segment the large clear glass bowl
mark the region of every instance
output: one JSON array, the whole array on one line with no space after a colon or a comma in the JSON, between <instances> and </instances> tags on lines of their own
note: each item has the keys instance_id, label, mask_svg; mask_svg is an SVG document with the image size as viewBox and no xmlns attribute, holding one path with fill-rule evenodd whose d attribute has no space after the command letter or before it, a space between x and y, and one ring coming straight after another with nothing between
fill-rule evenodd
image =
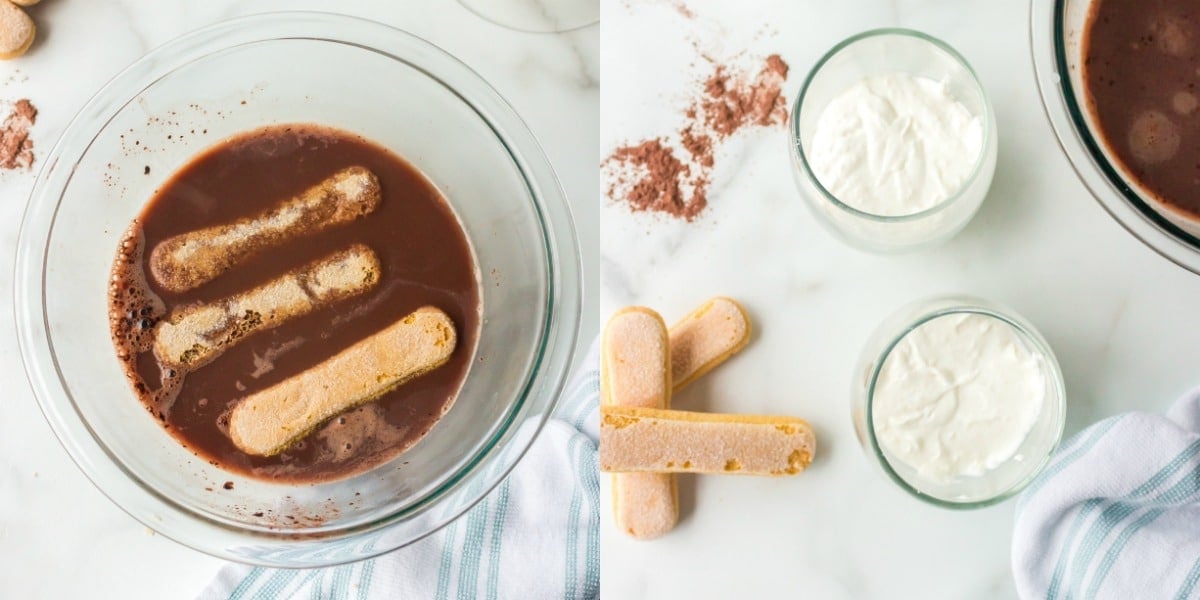
<instances>
[{"instance_id":1,"label":"large clear glass bowl","mask_svg":"<svg viewBox=\"0 0 1200 600\"><path fill-rule=\"evenodd\" d=\"M1159 254L1193 272L1200 273L1200 221L1169 206L1141 187L1104 142L1095 118L1087 104L1083 79L1083 43L1088 14L1096 0L1030 0L1031 47L1036 79L1045 111L1060 145L1078 176L1105 210L1127 230Z\"/></svg>"},{"instance_id":2,"label":"large clear glass bowl","mask_svg":"<svg viewBox=\"0 0 1200 600\"><path fill-rule=\"evenodd\" d=\"M461 515L499 483L533 442L555 403L573 361L581 301L580 257L568 206L551 166L528 129L504 100L473 71L433 45L407 33L370 21L321 13L274 13L235 19L191 33L150 53L113 79L78 114L43 163L21 227L16 268L15 307L22 358L35 395L53 429L79 467L110 499L150 528L194 548L224 558L263 565L301 567L328 565L373 556L416 541ZM197 153L230 135L270 123L315 122L356 132L387 147L416 165L443 191L462 222L475 251L481 275L482 323L477 354L455 405L425 439L390 463L349 479L314 485L280 485L237 476L196 458L154 422L131 391L116 360L107 327L106 288L119 236L161 183Z\"/></svg>"}]
</instances>

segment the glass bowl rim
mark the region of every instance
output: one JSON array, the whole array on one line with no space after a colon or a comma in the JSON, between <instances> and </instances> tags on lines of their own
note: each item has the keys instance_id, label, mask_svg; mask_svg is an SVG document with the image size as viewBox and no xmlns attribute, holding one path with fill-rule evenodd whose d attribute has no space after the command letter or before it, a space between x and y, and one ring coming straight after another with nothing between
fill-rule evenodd
<instances>
[{"instance_id":1,"label":"glass bowl rim","mask_svg":"<svg viewBox=\"0 0 1200 600\"><path fill-rule=\"evenodd\" d=\"M964 510L982 508L999 503L1017 494L1032 482L1048 465L1062 439L1066 420L1066 399L1065 384L1059 363L1048 343L1036 329L1015 311L994 302L971 296L959 295L928 297L901 309L898 314L919 309L919 315L890 339L876 358L867 380L865 400L865 430L872 454L889 478L903 490L922 501L945 508ZM935 319L956 314L976 314L998 319L1013 328L1023 340L1042 356L1050 371L1050 378L1055 394L1053 400L1057 413L1056 433L1045 455L1038 458L1038 464L1009 487L985 498L967 501L955 501L937 497L919 490L896 472L880 446L875 431L873 416L874 393L877 380L887 359L898 344L917 328ZM922 308L937 303L950 303L934 309Z\"/></svg>"},{"instance_id":2,"label":"glass bowl rim","mask_svg":"<svg viewBox=\"0 0 1200 600\"><path fill-rule=\"evenodd\" d=\"M1183 269L1200 274L1200 239L1186 232L1151 208L1123 179L1115 166L1110 163L1100 146L1104 142L1093 136L1072 84L1068 69L1065 38L1063 33L1065 1L1041 2L1030 0L1029 44L1035 79L1043 109L1057 143L1077 177L1104 211L1125 230L1150 249Z\"/></svg>"},{"instance_id":3,"label":"glass bowl rim","mask_svg":"<svg viewBox=\"0 0 1200 600\"><path fill-rule=\"evenodd\" d=\"M551 415L575 361L582 295L581 258L570 206L546 155L524 121L487 81L459 59L419 36L369 19L319 11L284 11L253 14L219 21L173 39L140 57L104 84L74 116L43 161L21 220L14 270L14 316L20 353L27 379L45 419L72 460L97 489L134 519L184 545L221 558L270 566L328 566L376 556L424 538L466 513L507 476L534 442ZM296 39L334 43L377 54L412 68L455 95L474 113L506 151L521 179L541 233L540 242L546 255L544 313L532 360L519 393L496 428L462 467L412 504L367 522L323 531L298 529L289 531L232 525L162 495L130 472L111 452L83 417L64 381L51 338L45 302L45 268L55 221L75 165L59 166L61 159L76 161L86 155L95 139L117 112L170 72L237 47ZM276 550L300 546L315 548L382 533L426 512L439 502L465 493L471 498L439 518L432 528L395 545L369 548L359 554L298 564L234 554L195 528L220 532L226 538ZM530 405L535 388L548 397L532 433L515 452L503 452L514 440L514 422L539 408ZM147 503L178 518L174 529L165 528L162 520L134 508ZM390 46L383 49L354 39L386 35ZM489 479L473 491L464 484L477 478ZM494 471L483 467L492 460L502 464Z\"/></svg>"},{"instance_id":4,"label":"glass bowl rim","mask_svg":"<svg viewBox=\"0 0 1200 600\"><path fill-rule=\"evenodd\" d=\"M807 74L791 107L789 132L793 156L802 173L815 187L824 199L843 212L866 220L883 223L902 223L916 221L944 211L958 202L983 172L987 158L987 149L996 135L995 117L992 103L977 74L965 57L950 45L938 38L917 30L895 27L871 29L851 36L836 44L819 59ZM878 37L906 37L929 44L961 65L970 76L974 87L984 105L984 113L981 120L984 132L980 152L970 174L956 192L931 207L915 213L889 216L866 212L845 204L826 188L812 170L801 140L799 127L802 105L814 80L829 62L843 50L859 42Z\"/></svg>"}]
</instances>

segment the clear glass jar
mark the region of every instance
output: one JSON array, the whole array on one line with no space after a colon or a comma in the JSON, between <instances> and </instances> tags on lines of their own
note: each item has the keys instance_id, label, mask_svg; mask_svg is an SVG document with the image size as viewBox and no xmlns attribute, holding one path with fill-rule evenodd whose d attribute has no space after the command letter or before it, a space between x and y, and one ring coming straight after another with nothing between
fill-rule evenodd
<instances>
[{"instance_id":1,"label":"clear glass jar","mask_svg":"<svg viewBox=\"0 0 1200 600\"><path fill-rule=\"evenodd\" d=\"M857 365L851 391L851 412L855 430L867 456L888 477L903 489L923 501L948 508L978 508L999 502L1019 492L1044 468L1059 443L1065 423L1066 395L1060 368L1049 345L1030 323L1009 309L993 302L969 296L940 296L911 303L889 316L874 332L867 343ZM894 458L880 443L875 433L873 407L877 380L890 353L911 332L934 319L957 314L976 314L996 319L1010 326L1029 351L1039 358L1045 374L1046 401L1035 423L1013 456L1002 464L978 477L959 477L946 482L934 482L922 479L914 469Z\"/></svg>"},{"instance_id":2,"label":"clear glass jar","mask_svg":"<svg viewBox=\"0 0 1200 600\"><path fill-rule=\"evenodd\" d=\"M819 221L836 235L853 246L872 252L893 253L914 250L943 243L960 231L974 215L986 196L994 174L998 151L995 114L984 90L973 70L962 56L942 41L919 32L902 29L879 29L858 34L836 45L818 61L807 77L793 105L790 132L794 175L801 194ZM828 103L850 86L866 77L902 73L946 82L949 93L981 121L983 128L983 148L970 176L959 191L927 210L903 216L882 216L861 211L842 202L819 181L809 165L806 152L814 137L817 122Z\"/></svg>"}]
</instances>

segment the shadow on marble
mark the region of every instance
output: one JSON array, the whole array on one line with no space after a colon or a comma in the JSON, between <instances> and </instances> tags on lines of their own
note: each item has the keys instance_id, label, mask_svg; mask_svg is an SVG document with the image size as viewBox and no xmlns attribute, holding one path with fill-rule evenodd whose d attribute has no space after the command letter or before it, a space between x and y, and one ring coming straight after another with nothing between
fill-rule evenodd
<instances>
[{"instance_id":1,"label":"shadow on marble","mask_svg":"<svg viewBox=\"0 0 1200 600\"><path fill-rule=\"evenodd\" d=\"M1040 200L1028 175L1040 171L1035 152L1017 144L1015 140L1006 140L1002 137L999 142L997 164L993 180L986 198L975 216L955 239L960 242L965 239L1010 237L1016 235L1025 223L1033 220L1031 202ZM1006 118L1004 112L997 110L998 131L1012 131L1019 125Z\"/></svg>"}]
</instances>

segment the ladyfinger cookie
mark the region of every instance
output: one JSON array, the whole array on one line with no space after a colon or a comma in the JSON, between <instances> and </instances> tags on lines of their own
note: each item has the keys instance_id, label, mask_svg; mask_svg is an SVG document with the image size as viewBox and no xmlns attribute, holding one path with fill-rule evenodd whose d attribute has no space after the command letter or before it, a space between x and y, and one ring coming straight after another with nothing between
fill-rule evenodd
<instances>
[{"instance_id":1,"label":"ladyfinger cookie","mask_svg":"<svg viewBox=\"0 0 1200 600\"><path fill-rule=\"evenodd\" d=\"M310 369L239 401L230 413L229 434L234 444L247 454L272 457L309 433L324 421L346 410L374 400L402 384L441 366L448 361L456 346L456 330L452 319L442 310L428 306L419 309L384 329Z\"/></svg>"},{"instance_id":2,"label":"ladyfinger cookie","mask_svg":"<svg viewBox=\"0 0 1200 600\"><path fill-rule=\"evenodd\" d=\"M815 450L815 436L806 421L794 417L716 414L632 407L601 406L600 469L606 472L707 473L758 475L796 475L810 464Z\"/></svg>"},{"instance_id":3,"label":"ladyfinger cookie","mask_svg":"<svg viewBox=\"0 0 1200 600\"><path fill-rule=\"evenodd\" d=\"M9 2L0 2L0 60L7 60L21 56L31 47L36 36L36 25L26 12L19 7Z\"/></svg>"},{"instance_id":4,"label":"ladyfinger cookie","mask_svg":"<svg viewBox=\"0 0 1200 600\"><path fill-rule=\"evenodd\" d=\"M195 370L213 360L231 346L250 334L269 329L342 298L363 293L376 285L382 275L379 261L372 249L360 244L319 260L243 293L210 304L192 305L178 309L155 328L154 351L161 364L183 369Z\"/></svg>"},{"instance_id":5,"label":"ladyfinger cookie","mask_svg":"<svg viewBox=\"0 0 1200 600\"><path fill-rule=\"evenodd\" d=\"M645 307L635 306L622 309L612 316L605 328L602 344L601 377L601 404L658 408L668 405L671 391L671 374L669 362L670 349L667 329L661 315Z\"/></svg>"},{"instance_id":6,"label":"ladyfinger cookie","mask_svg":"<svg viewBox=\"0 0 1200 600\"><path fill-rule=\"evenodd\" d=\"M265 249L276 246L296 237L315 233L335 225L351 221L375 210L381 200L381 188L375 175L364 167L354 166L342 170L298 195L261 214L231 223L193 231L166 239L153 249L148 263L155 282L169 291L178 293L193 289L214 279L235 265Z\"/></svg>"},{"instance_id":7,"label":"ladyfinger cookie","mask_svg":"<svg viewBox=\"0 0 1200 600\"><path fill-rule=\"evenodd\" d=\"M738 302L726 297L713 297L671 328L669 332L671 363L673 388L676 393L685 386L708 372L747 345L751 335L751 322L745 310Z\"/></svg>"},{"instance_id":8,"label":"ladyfinger cookie","mask_svg":"<svg viewBox=\"0 0 1200 600\"><path fill-rule=\"evenodd\" d=\"M601 365L601 404L607 406L626 406L652 408L668 408L671 389L671 375L669 363L669 343L666 325L659 314L644 307L629 307L617 312L606 325L602 342ZM620 530L637 539L651 539L665 534L674 527L678 519L677 487L674 475L655 473L619 473L612 476L614 519Z\"/></svg>"}]
</instances>

